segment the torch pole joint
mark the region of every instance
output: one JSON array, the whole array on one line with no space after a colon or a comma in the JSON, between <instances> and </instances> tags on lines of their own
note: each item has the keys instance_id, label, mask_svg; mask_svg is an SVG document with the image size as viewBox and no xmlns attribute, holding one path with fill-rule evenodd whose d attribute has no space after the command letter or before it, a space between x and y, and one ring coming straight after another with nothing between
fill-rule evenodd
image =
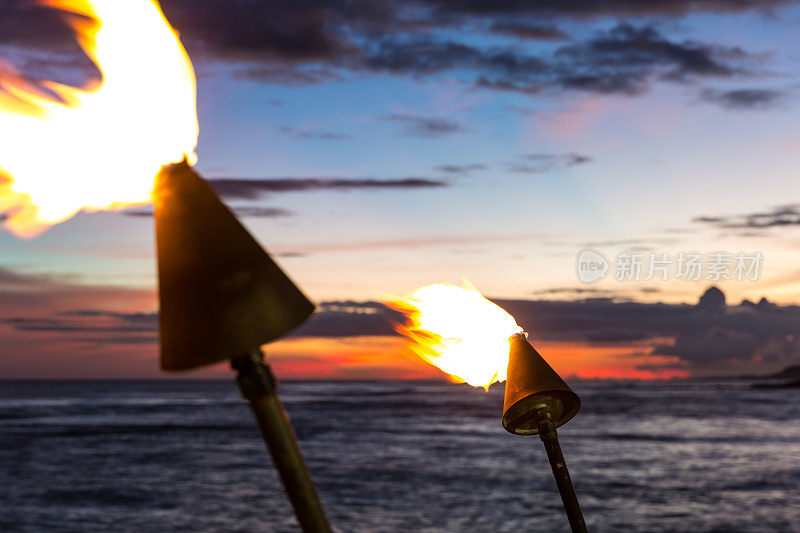
<instances>
[{"instance_id":1,"label":"torch pole joint","mask_svg":"<svg viewBox=\"0 0 800 533\"><path fill-rule=\"evenodd\" d=\"M263 354L260 349L252 351L245 356L232 359L231 364L232 368L238 371L237 381L242 395L246 400L255 401L262 397L275 393L277 390L277 382L269 367L264 364Z\"/></svg>"},{"instance_id":2,"label":"torch pole joint","mask_svg":"<svg viewBox=\"0 0 800 533\"><path fill-rule=\"evenodd\" d=\"M557 431L552 419L552 414L549 408L543 407L536 410L536 417L539 435L545 447L554 477L573 533L587 533L587 528L579 504L558 439Z\"/></svg>"}]
</instances>

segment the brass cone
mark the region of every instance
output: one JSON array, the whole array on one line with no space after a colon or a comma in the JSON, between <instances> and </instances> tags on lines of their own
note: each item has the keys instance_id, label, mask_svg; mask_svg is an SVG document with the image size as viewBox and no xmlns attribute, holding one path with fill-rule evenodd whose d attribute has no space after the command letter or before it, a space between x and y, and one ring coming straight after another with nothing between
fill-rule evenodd
<instances>
[{"instance_id":1,"label":"brass cone","mask_svg":"<svg viewBox=\"0 0 800 533\"><path fill-rule=\"evenodd\" d=\"M187 370L241 356L285 334L308 318L315 307L282 271L218 197L208 184L184 162L164 168L157 177L154 195L160 302L161 368L168 371Z\"/></svg>"},{"instance_id":2,"label":"brass cone","mask_svg":"<svg viewBox=\"0 0 800 533\"><path fill-rule=\"evenodd\" d=\"M577 412L580 406L580 398L561 378L529 343L522 333L510 337L510 352L505 392L502 422L504 428L511 433L521 435L533 435L538 433L536 410L545 406L550 410L555 427L559 427L569 421Z\"/></svg>"}]
</instances>

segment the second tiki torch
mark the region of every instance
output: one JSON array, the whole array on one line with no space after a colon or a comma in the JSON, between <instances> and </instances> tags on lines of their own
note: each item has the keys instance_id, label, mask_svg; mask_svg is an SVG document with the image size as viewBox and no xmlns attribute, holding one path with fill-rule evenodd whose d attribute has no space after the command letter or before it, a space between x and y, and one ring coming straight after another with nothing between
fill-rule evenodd
<instances>
[{"instance_id":1,"label":"second tiki torch","mask_svg":"<svg viewBox=\"0 0 800 533\"><path fill-rule=\"evenodd\" d=\"M587 530L558 440L556 429L574 417L580 406L580 399L530 344L514 318L506 310L482 296L476 288L464 279L463 285L435 284L420 288L409 297L387 302L388 306L405 315L405 321L397 324L396 329L411 340L410 346L421 358L460 381L487 389L492 383L506 380L502 425L508 432L518 435L539 435L544 445L572 531L579 533Z\"/></svg>"}]
</instances>

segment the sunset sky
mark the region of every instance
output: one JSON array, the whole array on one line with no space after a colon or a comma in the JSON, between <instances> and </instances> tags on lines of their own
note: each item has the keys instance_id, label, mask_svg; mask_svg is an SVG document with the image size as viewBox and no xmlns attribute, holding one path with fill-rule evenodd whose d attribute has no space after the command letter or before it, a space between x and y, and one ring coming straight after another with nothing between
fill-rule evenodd
<instances>
[{"instance_id":1,"label":"sunset sky","mask_svg":"<svg viewBox=\"0 0 800 533\"><path fill-rule=\"evenodd\" d=\"M429 284L467 280L514 315L549 362L565 376L644 379L713 375L766 374L800 361L800 183L797 179L800 148L800 2L776 0L610 1L289 1L163 0L163 12L179 32L197 72L200 133L197 168L318 306L318 314L289 337L266 348L280 378L363 379L439 378L441 374L416 357L389 322L393 315L378 302ZM159 371L153 220L145 206L122 212L82 213L30 239L0 230L0 378L174 378ZM83 86L97 75L58 15L27 0L0 0L0 67L9 62L32 80L51 79ZM695 279L616 280L617 254L709 255L719 252L763 254L758 280ZM611 262L606 278L590 284L579 281L576 258L586 248L600 253ZM225 365L187 374L202 378L227 376Z\"/></svg>"}]
</instances>

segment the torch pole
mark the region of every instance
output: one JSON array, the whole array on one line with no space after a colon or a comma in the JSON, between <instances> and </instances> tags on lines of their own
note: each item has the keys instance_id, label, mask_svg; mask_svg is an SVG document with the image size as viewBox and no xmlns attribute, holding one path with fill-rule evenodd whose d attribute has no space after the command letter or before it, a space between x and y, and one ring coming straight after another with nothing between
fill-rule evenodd
<instances>
[{"instance_id":1,"label":"torch pole","mask_svg":"<svg viewBox=\"0 0 800 533\"><path fill-rule=\"evenodd\" d=\"M277 393L277 383L268 366L264 364L262 351L256 350L247 355L232 360L231 366L238 371L237 382L243 397L250 401L253 412L272 457L275 466L279 473L302 530L306 533L331 533L331 529L309 471L302 456L290 419Z\"/></svg>"},{"instance_id":2,"label":"torch pole","mask_svg":"<svg viewBox=\"0 0 800 533\"><path fill-rule=\"evenodd\" d=\"M559 444L557 432L552 420L552 415L549 409L545 408L537 410L537 423L539 435L544 445L560 495L573 533L586 533L587 529L571 479Z\"/></svg>"}]
</instances>

